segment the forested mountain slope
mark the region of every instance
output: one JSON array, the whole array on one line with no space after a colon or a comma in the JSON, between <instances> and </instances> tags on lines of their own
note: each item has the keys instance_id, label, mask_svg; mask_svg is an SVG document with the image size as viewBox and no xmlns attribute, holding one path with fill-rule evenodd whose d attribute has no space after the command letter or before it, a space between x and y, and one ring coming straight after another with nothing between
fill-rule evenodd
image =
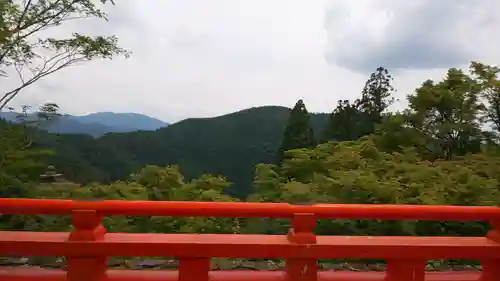
<instances>
[{"instance_id":1,"label":"forested mountain slope","mask_svg":"<svg viewBox=\"0 0 500 281\"><path fill-rule=\"evenodd\" d=\"M126 178L130 173L147 164L161 165L178 164L183 174L188 178L196 177L205 173L225 175L234 184L230 191L233 195L245 195L250 193L254 167L259 163L270 163L275 161L277 153L290 112L290 108L274 106L263 106L249 109L213 118L187 119L156 131L144 131L128 133L112 133L97 139L81 135L69 135L49 136L44 140L44 145L55 148L58 152L53 158L52 163L70 179L80 182L98 181L103 182ZM320 135L328 119L327 114L311 114L311 123L316 133Z\"/></svg>"}]
</instances>

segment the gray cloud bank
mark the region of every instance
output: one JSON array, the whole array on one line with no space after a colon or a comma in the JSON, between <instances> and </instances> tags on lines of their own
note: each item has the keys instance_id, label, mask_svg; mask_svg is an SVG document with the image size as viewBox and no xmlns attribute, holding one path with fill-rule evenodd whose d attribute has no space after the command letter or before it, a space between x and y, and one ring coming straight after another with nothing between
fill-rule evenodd
<instances>
[{"instance_id":1,"label":"gray cloud bank","mask_svg":"<svg viewBox=\"0 0 500 281\"><path fill-rule=\"evenodd\" d=\"M15 100L13 107L25 104L35 106L48 102L57 102L64 112L78 115L99 111L130 112L143 113L171 122L193 117L211 117L254 106L271 105L292 106L299 99L303 99L311 112L331 112L339 99L353 99L359 95L369 73L382 64L395 74L395 85L404 101L404 96L428 78L440 79L448 67L462 66L472 60L479 60L491 64L500 63L500 38L496 35L500 29L500 17L495 16L500 9L500 2L493 0L310 0L118 0L116 6L105 6L110 22L85 21L61 26L57 33L68 34L77 30L93 34L117 35L122 45L134 53L130 59L115 59L111 61L96 61L62 71L30 87ZM15 79L0 80L0 90L15 87Z\"/></svg>"},{"instance_id":2,"label":"gray cloud bank","mask_svg":"<svg viewBox=\"0 0 500 281\"><path fill-rule=\"evenodd\" d=\"M466 64L472 59L484 57L484 48L477 45L498 45L498 39L493 37L500 25L498 14L500 10L500 2L492 0L441 0L437 1L425 0L402 1L394 0L386 0L372 1L362 0L355 3L364 6L357 9L345 1L332 1L325 18L325 25L328 35L328 46L326 52L326 57L329 62L359 72L369 72L382 65L390 69L422 69L445 68Z\"/></svg>"}]
</instances>

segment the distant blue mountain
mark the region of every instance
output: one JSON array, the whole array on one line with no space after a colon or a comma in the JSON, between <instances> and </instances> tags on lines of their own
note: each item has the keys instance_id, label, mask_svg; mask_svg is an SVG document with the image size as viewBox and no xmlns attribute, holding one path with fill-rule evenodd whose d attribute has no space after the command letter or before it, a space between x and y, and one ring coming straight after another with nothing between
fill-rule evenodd
<instances>
[{"instance_id":1,"label":"distant blue mountain","mask_svg":"<svg viewBox=\"0 0 500 281\"><path fill-rule=\"evenodd\" d=\"M74 116L68 115L59 117L43 123L39 126L43 129L53 133L78 134L85 134L97 137L101 136L107 133L120 132L149 131L155 130L168 125L168 124L157 119L149 117L145 115L132 113L118 113L105 112L101 113L95 113L83 116ZM12 112L0 112L0 118L13 122L19 122L18 113ZM27 119L35 119L36 115L30 115Z\"/></svg>"},{"instance_id":2,"label":"distant blue mountain","mask_svg":"<svg viewBox=\"0 0 500 281\"><path fill-rule=\"evenodd\" d=\"M18 113L12 112L0 112L0 118L1 118L10 122L16 122Z\"/></svg>"},{"instance_id":3,"label":"distant blue mountain","mask_svg":"<svg viewBox=\"0 0 500 281\"><path fill-rule=\"evenodd\" d=\"M144 130L148 131L152 131L167 126L168 124L162 121L142 114L132 113L124 113L102 112L90 114L83 116L75 116L71 117L81 122L87 124L97 123L111 127L118 128L121 130L130 131Z\"/></svg>"}]
</instances>

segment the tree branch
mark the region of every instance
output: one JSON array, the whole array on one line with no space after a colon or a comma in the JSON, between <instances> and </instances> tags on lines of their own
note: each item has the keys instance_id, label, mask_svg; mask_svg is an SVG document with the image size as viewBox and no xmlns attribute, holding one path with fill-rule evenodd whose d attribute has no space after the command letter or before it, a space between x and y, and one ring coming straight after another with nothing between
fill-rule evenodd
<instances>
[{"instance_id":1,"label":"tree branch","mask_svg":"<svg viewBox=\"0 0 500 281\"><path fill-rule=\"evenodd\" d=\"M40 71L35 75L28 80L22 83L22 85L11 91L4 94L0 100L0 110L2 110L13 98L17 96L20 91L46 76L51 74L57 71L67 67L77 62L85 60L85 56L80 56L76 58L70 58L76 54L68 52L63 56L64 52L56 55L50 59L46 60ZM63 60L68 60L61 64L60 64Z\"/></svg>"},{"instance_id":2,"label":"tree branch","mask_svg":"<svg viewBox=\"0 0 500 281\"><path fill-rule=\"evenodd\" d=\"M113 36L105 37L101 36L93 37L74 33L73 37L65 39L53 38L41 38L36 41L29 38L39 32L48 28L57 26L68 21L87 18L106 19L106 14L97 9L93 0L46 0L42 1L20 0L21 4L10 3L6 13L2 14L6 20L1 31L5 28L7 36L0 46L0 66L13 68L20 81L20 85L9 91L0 95L0 110L6 107L9 102L18 95L20 91L48 75L82 61L98 58L111 58L116 55L123 55L127 58L129 53L125 50L117 46L117 39ZM0 70L0 76L8 76L11 71ZM106 0L100 0L105 4Z\"/></svg>"}]
</instances>

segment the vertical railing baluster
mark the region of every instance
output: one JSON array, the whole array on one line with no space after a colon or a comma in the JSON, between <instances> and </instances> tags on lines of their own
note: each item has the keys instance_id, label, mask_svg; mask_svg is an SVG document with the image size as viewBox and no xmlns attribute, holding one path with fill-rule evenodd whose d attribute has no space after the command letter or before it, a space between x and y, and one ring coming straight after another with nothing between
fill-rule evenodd
<instances>
[{"instance_id":1,"label":"vertical railing baluster","mask_svg":"<svg viewBox=\"0 0 500 281\"><path fill-rule=\"evenodd\" d=\"M481 261L482 267L482 272L481 276L480 281L496 281L500 280L500 260L488 260L486 261Z\"/></svg>"},{"instance_id":2,"label":"vertical railing baluster","mask_svg":"<svg viewBox=\"0 0 500 281\"><path fill-rule=\"evenodd\" d=\"M84 257L76 256L67 256L67 277L68 281L100 281L105 279L107 267L107 256ZM72 223L74 227L74 231L69 234L69 241L98 241L103 240L107 230L101 225L102 217L94 210L76 210L72 212ZM68 243L67 247L71 247L71 243Z\"/></svg>"},{"instance_id":3,"label":"vertical railing baluster","mask_svg":"<svg viewBox=\"0 0 500 281\"><path fill-rule=\"evenodd\" d=\"M482 268L482 273L480 281L493 281L500 280L500 258L495 260L481 260ZM487 238L497 243L500 243L500 220L493 220L489 222L493 229L488 232Z\"/></svg>"},{"instance_id":4,"label":"vertical railing baluster","mask_svg":"<svg viewBox=\"0 0 500 281\"><path fill-rule=\"evenodd\" d=\"M179 263L179 276L178 281L209 281L210 259L208 258L182 258L181 256Z\"/></svg>"},{"instance_id":5,"label":"vertical railing baluster","mask_svg":"<svg viewBox=\"0 0 500 281\"><path fill-rule=\"evenodd\" d=\"M316 219L314 214L304 213L294 214L292 221L292 227L289 231L287 236L290 243L303 244L316 244L316 236L313 231L316 224ZM317 281L317 272L318 268L316 259L287 259L285 268L287 279L289 281Z\"/></svg>"},{"instance_id":6,"label":"vertical railing baluster","mask_svg":"<svg viewBox=\"0 0 500 281\"><path fill-rule=\"evenodd\" d=\"M386 277L385 280L390 281L425 281L425 267L426 263L425 260L418 260L404 259L402 260L388 260L387 263Z\"/></svg>"}]
</instances>

